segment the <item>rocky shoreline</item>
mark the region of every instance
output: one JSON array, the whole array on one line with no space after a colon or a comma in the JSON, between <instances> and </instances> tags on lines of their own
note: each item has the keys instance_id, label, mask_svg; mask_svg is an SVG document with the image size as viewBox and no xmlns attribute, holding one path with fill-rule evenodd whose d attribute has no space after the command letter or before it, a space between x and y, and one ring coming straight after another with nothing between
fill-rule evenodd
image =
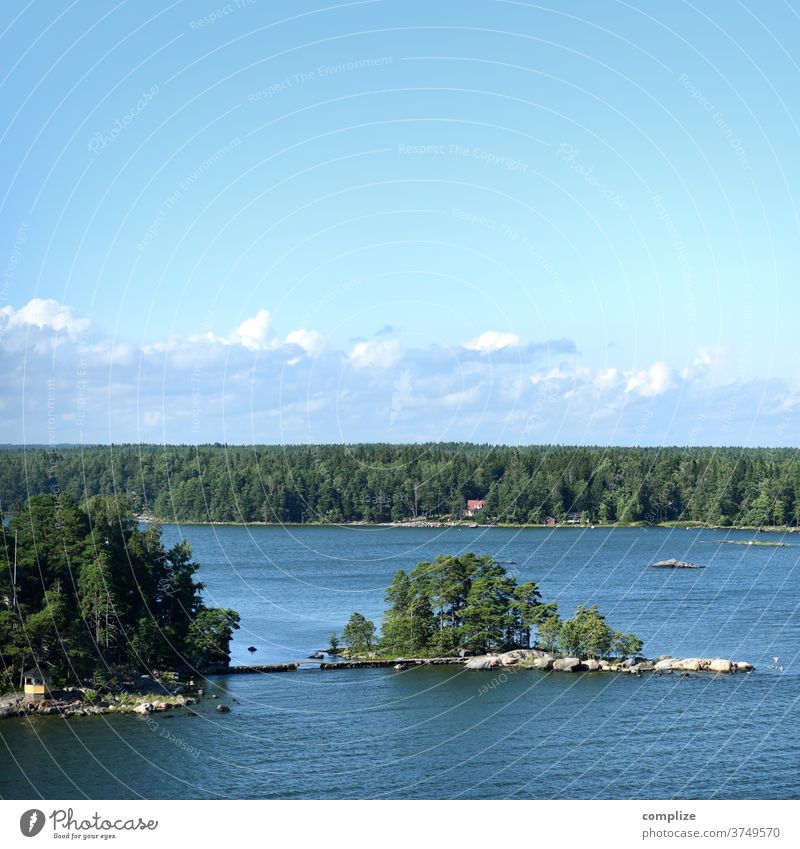
<instances>
[{"instance_id":1,"label":"rocky shoreline","mask_svg":"<svg viewBox=\"0 0 800 849\"><path fill-rule=\"evenodd\" d=\"M613 660L562 656L537 649L517 649L506 652L469 657L398 658L390 659L356 659L320 664L320 669L325 671L378 668L390 668L401 670L421 666L448 665L459 665L468 670L477 671L508 667L572 673L581 672L608 672L638 675L642 673L707 672L724 674L747 673L754 671L755 667L748 662L717 658L676 658L665 655L652 659L641 657Z\"/></svg>"},{"instance_id":2,"label":"rocky shoreline","mask_svg":"<svg viewBox=\"0 0 800 849\"><path fill-rule=\"evenodd\" d=\"M717 658L676 658L666 655L651 659L640 657L615 660L558 656L552 653L534 649L519 649L499 654L492 654L469 658L463 665L470 670L489 670L501 667L518 667L550 671L573 673L581 672L618 673L638 675L645 673L663 674L670 673L710 672L723 674L748 673L756 669L748 662Z\"/></svg>"},{"instance_id":3,"label":"rocky shoreline","mask_svg":"<svg viewBox=\"0 0 800 849\"><path fill-rule=\"evenodd\" d=\"M203 693L202 689L195 689L193 680L186 685L173 682L160 682L148 676L142 676L138 681L113 690L106 688L99 689L72 687L52 691L49 698L30 700L20 692L0 697L0 718L49 716L72 717L83 717L113 714L136 714L143 715L190 707L198 702Z\"/></svg>"}]
</instances>

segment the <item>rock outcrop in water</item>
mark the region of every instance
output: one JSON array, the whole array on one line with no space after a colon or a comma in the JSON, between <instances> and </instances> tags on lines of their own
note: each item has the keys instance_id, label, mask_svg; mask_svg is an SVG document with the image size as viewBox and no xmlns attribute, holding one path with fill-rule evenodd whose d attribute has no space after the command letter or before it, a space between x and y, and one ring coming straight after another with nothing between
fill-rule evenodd
<instances>
[{"instance_id":1,"label":"rock outcrop in water","mask_svg":"<svg viewBox=\"0 0 800 849\"><path fill-rule=\"evenodd\" d=\"M705 567L688 562L676 559L667 559L651 564L651 568L691 569L700 569Z\"/></svg>"}]
</instances>

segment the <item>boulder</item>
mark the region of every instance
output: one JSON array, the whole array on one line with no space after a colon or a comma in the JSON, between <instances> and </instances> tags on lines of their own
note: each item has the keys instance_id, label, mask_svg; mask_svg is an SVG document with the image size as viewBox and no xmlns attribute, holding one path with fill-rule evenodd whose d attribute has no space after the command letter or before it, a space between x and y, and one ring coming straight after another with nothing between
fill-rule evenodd
<instances>
[{"instance_id":1,"label":"boulder","mask_svg":"<svg viewBox=\"0 0 800 849\"><path fill-rule=\"evenodd\" d=\"M549 654L544 654L536 658L534 667L542 671L547 671L552 670L555 659L553 655Z\"/></svg>"},{"instance_id":2,"label":"boulder","mask_svg":"<svg viewBox=\"0 0 800 849\"><path fill-rule=\"evenodd\" d=\"M651 671L655 669L655 663L651 660L644 660L639 662L636 666L640 671Z\"/></svg>"},{"instance_id":3,"label":"boulder","mask_svg":"<svg viewBox=\"0 0 800 849\"><path fill-rule=\"evenodd\" d=\"M600 663L596 659L590 658L581 661L582 667L587 671L598 671L600 668Z\"/></svg>"},{"instance_id":4,"label":"boulder","mask_svg":"<svg viewBox=\"0 0 800 849\"><path fill-rule=\"evenodd\" d=\"M492 655L486 655L470 658L464 665L465 669L476 670L483 670L495 668L499 665L499 658Z\"/></svg>"},{"instance_id":5,"label":"boulder","mask_svg":"<svg viewBox=\"0 0 800 849\"><path fill-rule=\"evenodd\" d=\"M147 714L151 713L155 710L155 706L151 703L141 703L134 708L134 712L138 714Z\"/></svg>"},{"instance_id":6,"label":"boulder","mask_svg":"<svg viewBox=\"0 0 800 849\"><path fill-rule=\"evenodd\" d=\"M498 659L501 666L510 666L515 665L524 659L536 657L539 653L529 649L516 649L501 654Z\"/></svg>"},{"instance_id":7,"label":"boulder","mask_svg":"<svg viewBox=\"0 0 800 849\"><path fill-rule=\"evenodd\" d=\"M216 711L222 713L227 713L231 711L230 707L224 704L220 704L216 706Z\"/></svg>"},{"instance_id":8,"label":"boulder","mask_svg":"<svg viewBox=\"0 0 800 849\"><path fill-rule=\"evenodd\" d=\"M702 667L701 659L695 658L690 658L686 659L678 659L673 661L670 668L674 670L685 671L700 671Z\"/></svg>"},{"instance_id":9,"label":"boulder","mask_svg":"<svg viewBox=\"0 0 800 849\"><path fill-rule=\"evenodd\" d=\"M754 666L747 662L738 662L735 664L738 672L750 672L754 670Z\"/></svg>"},{"instance_id":10,"label":"boulder","mask_svg":"<svg viewBox=\"0 0 800 849\"><path fill-rule=\"evenodd\" d=\"M658 659L653 668L657 671L669 670L673 668L672 664L678 661L670 657L666 657L662 659Z\"/></svg>"},{"instance_id":11,"label":"boulder","mask_svg":"<svg viewBox=\"0 0 800 849\"><path fill-rule=\"evenodd\" d=\"M709 671L720 673L728 673L735 672L736 669L730 660L716 658L711 661L707 667Z\"/></svg>"},{"instance_id":12,"label":"boulder","mask_svg":"<svg viewBox=\"0 0 800 849\"><path fill-rule=\"evenodd\" d=\"M580 671L581 666L581 660L576 657L565 657L556 659L553 663L553 671L572 672Z\"/></svg>"}]
</instances>

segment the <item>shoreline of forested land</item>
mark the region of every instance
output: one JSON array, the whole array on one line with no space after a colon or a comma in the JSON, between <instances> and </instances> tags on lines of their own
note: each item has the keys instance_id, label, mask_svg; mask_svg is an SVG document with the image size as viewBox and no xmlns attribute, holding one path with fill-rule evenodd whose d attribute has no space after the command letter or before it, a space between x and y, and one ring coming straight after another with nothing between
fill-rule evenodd
<instances>
[{"instance_id":1,"label":"shoreline of forested land","mask_svg":"<svg viewBox=\"0 0 800 849\"><path fill-rule=\"evenodd\" d=\"M543 524L551 518L559 525L693 525L722 528L800 528L800 450L788 448L764 448L524 446L498 446L463 443L428 443L424 444L286 445L114 445L83 447L5 448L0 452L0 506L5 512L34 493L67 493L79 503L95 495L124 495L134 512L163 522L304 525L462 522L468 500L484 500L483 508L469 522L512 527Z\"/></svg>"}]
</instances>

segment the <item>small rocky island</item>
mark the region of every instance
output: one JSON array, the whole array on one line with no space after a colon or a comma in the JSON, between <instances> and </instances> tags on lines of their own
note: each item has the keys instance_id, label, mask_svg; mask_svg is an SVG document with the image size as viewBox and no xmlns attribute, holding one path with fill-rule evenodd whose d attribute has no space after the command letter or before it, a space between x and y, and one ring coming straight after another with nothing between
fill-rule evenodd
<instances>
[{"instance_id":1,"label":"small rocky island","mask_svg":"<svg viewBox=\"0 0 800 849\"><path fill-rule=\"evenodd\" d=\"M535 582L520 583L488 555L464 554L437 557L431 562L420 562L409 574L400 569L386 592L387 607L379 638L374 624L359 613L353 613L342 633L344 660L320 665L324 670L389 667L400 670L425 665L462 664L466 670L490 670L501 667L514 667L559 672L601 672L630 674L711 672L727 674L753 671L751 663L719 658L676 658L664 655L651 660L642 655L643 643L636 635L611 629L596 606L579 605L572 618L561 619L556 602L544 603ZM703 568L677 559L652 564L659 568ZM332 642L339 643L337 635L332 635Z\"/></svg>"},{"instance_id":2,"label":"small rocky island","mask_svg":"<svg viewBox=\"0 0 800 849\"><path fill-rule=\"evenodd\" d=\"M687 569L701 569L705 567L699 565L677 559L665 559L649 565L653 568Z\"/></svg>"}]
</instances>

